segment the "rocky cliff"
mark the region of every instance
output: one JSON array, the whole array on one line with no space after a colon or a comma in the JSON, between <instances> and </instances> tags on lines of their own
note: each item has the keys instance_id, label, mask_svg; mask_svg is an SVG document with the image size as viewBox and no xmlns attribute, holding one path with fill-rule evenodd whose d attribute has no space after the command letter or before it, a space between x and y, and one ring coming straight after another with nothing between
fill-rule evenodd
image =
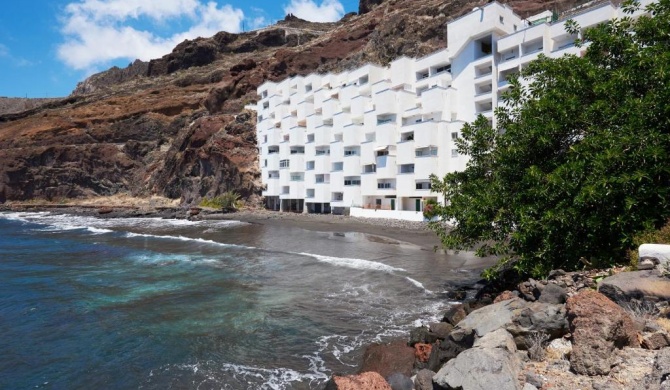
<instances>
[{"instance_id":1,"label":"rocky cliff","mask_svg":"<svg viewBox=\"0 0 670 390\"><path fill-rule=\"evenodd\" d=\"M236 190L244 197L259 197L261 185L257 163L254 112L244 110L244 106L256 101L256 88L266 80L278 81L290 76L352 68L368 62L386 64L401 55L421 56L446 46L445 23L485 2L468 0L362 0L360 6L361 15L349 14L337 23L312 23L292 17L262 30L237 34L221 32L212 37L181 42L169 55L148 62L136 61L124 69L116 68L94 75L78 85L70 97L40 105L21 112L0 114L0 202L11 200L78 198L127 193L137 196L159 195L181 199L184 204L191 204L206 196L215 196L227 190ZM524 16L546 9L567 9L580 0L535 1L515 0L508 3Z\"/></svg>"}]
</instances>

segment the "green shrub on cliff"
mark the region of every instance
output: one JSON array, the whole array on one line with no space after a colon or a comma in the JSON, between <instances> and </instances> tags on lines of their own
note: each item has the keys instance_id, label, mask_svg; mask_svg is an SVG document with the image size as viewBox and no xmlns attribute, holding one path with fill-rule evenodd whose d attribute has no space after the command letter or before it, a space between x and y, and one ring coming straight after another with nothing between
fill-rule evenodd
<instances>
[{"instance_id":1,"label":"green shrub on cliff","mask_svg":"<svg viewBox=\"0 0 670 390\"><path fill-rule=\"evenodd\" d=\"M240 196L237 192L233 191L228 191L216 197L212 198L205 198L200 202L200 206L212 208L219 209L226 212L236 211L240 206Z\"/></svg>"},{"instance_id":2,"label":"green shrub on cliff","mask_svg":"<svg viewBox=\"0 0 670 390\"><path fill-rule=\"evenodd\" d=\"M460 250L476 248L479 255L500 255L502 260L485 275L493 278L505 269L540 277L555 268L574 269L585 266L608 266L625 258L627 250L633 247L636 233L660 227L670 216L670 40L670 0L661 0L647 7L650 15L635 19L624 17L586 30L577 45L583 48L582 55L550 59L542 56L520 72L529 83L522 83L516 78L511 79L511 90L503 98L506 104L495 111L498 129L493 129L483 117L464 127L457 145L459 153L471 155L471 159L464 171L447 174L444 178L432 177L432 189L445 195L449 205L435 207L442 220L455 223L449 230L442 221L431 224L446 248ZM579 34L579 26L569 21L566 28L570 33ZM630 12L638 5L630 3L624 6Z\"/></svg>"}]
</instances>

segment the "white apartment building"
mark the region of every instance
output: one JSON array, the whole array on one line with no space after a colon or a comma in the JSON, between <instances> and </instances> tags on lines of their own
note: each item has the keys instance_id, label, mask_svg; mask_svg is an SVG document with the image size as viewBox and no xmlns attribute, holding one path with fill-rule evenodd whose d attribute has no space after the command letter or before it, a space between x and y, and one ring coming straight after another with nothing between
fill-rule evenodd
<instances>
[{"instance_id":1,"label":"white apartment building","mask_svg":"<svg viewBox=\"0 0 670 390\"><path fill-rule=\"evenodd\" d=\"M266 82L259 87L257 136L266 207L276 210L316 213L349 213L356 216L423 220L422 208L428 199L444 201L430 189L429 176L435 174L439 176L465 168L469 156L457 154L455 142L464 123L473 121L480 114L493 121L493 112L508 84L505 77L520 70L541 53L553 57L568 53L579 54L580 49L574 46L576 37L565 32L565 19L552 21L552 13L548 11L523 20L505 5L494 2L478 8L446 25L449 47L418 59L401 57L386 67L370 65L336 74L313 74L286 79L278 83ZM602 3L569 15L583 29L622 15L621 10L609 3Z\"/></svg>"}]
</instances>

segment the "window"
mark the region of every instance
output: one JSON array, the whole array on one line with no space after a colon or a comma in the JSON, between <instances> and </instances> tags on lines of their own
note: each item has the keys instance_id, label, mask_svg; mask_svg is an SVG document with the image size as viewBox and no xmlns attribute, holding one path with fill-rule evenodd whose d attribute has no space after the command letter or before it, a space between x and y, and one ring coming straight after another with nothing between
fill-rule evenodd
<instances>
[{"instance_id":1,"label":"window","mask_svg":"<svg viewBox=\"0 0 670 390\"><path fill-rule=\"evenodd\" d=\"M316 183L324 183L326 182L325 177L324 175L316 175L315 180Z\"/></svg>"},{"instance_id":2,"label":"window","mask_svg":"<svg viewBox=\"0 0 670 390\"><path fill-rule=\"evenodd\" d=\"M315 194L315 190L313 189L307 189L306 192L306 198L314 198Z\"/></svg>"},{"instance_id":3,"label":"window","mask_svg":"<svg viewBox=\"0 0 670 390\"><path fill-rule=\"evenodd\" d=\"M387 156L389 154L388 150L379 150L376 155L378 156L376 157Z\"/></svg>"},{"instance_id":4,"label":"window","mask_svg":"<svg viewBox=\"0 0 670 390\"><path fill-rule=\"evenodd\" d=\"M279 148L277 147L270 147L268 150L268 154L275 154L279 153Z\"/></svg>"},{"instance_id":5,"label":"window","mask_svg":"<svg viewBox=\"0 0 670 390\"><path fill-rule=\"evenodd\" d=\"M263 105L263 109L268 109L269 107L269 102L264 102Z\"/></svg>"},{"instance_id":6,"label":"window","mask_svg":"<svg viewBox=\"0 0 670 390\"><path fill-rule=\"evenodd\" d=\"M393 187L392 183L388 182L379 182L377 186L378 189L392 189Z\"/></svg>"},{"instance_id":7,"label":"window","mask_svg":"<svg viewBox=\"0 0 670 390\"><path fill-rule=\"evenodd\" d=\"M481 52L486 55L491 54L492 52L492 46L491 42L482 41L481 44Z\"/></svg>"},{"instance_id":8,"label":"window","mask_svg":"<svg viewBox=\"0 0 670 390\"><path fill-rule=\"evenodd\" d=\"M407 132L409 133L405 133L401 134L401 141L413 141L414 139L414 132Z\"/></svg>"},{"instance_id":9,"label":"window","mask_svg":"<svg viewBox=\"0 0 670 390\"><path fill-rule=\"evenodd\" d=\"M405 165L400 165L400 173L403 174L414 173L415 167L415 165L413 164L403 164Z\"/></svg>"},{"instance_id":10,"label":"window","mask_svg":"<svg viewBox=\"0 0 670 390\"><path fill-rule=\"evenodd\" d=\"M315 135L313 134L308 134L307 137L307 143L311 143L314 142L315 138Z\"/></svg>"},{"instance_id":11,"label":"window","mask_svg":"<svg viewBox=\"0 0 670 390\"><path fill-rule=\"evenodd\" d=\"M344 156L353 156L358 155L358 151L356 149L352 149L350 150L344 150Z\"/></svg>"},{"instance_id":12,"label":"window","mask_svg":"<svg viewBox=\"0 0 670 390\"><path fill-rule=\"evenodd\" d=\"M309 84L305 86L305 91L308 92L312 91L312 84Z\"/></svg>"},{"instance_id":13,"label":"window","mask_svg":"<svg viewBox=\"0 0 670 390\"><path fill-rule=\"evenodd\" d=\"M315 168L315 162L313 161L307 161L306 164L306 170L314 170Z\"/></svg>"},{"instance_id":14,"label":"window","mask_svg":"<svg viewBox=\"0 0 670 390\"><path fill-rule=\"evenodd\" d=\"M429 182L417 182L416 185L416 190L430 190L431 188L431 183Z\"/></svg>"},{"instance_id":15,"label":"window","mask_svg":"<svg viewBox=\"0 0 670 390\"><path fill-rule=\"evenodd\" d=\"M500 16L499 19L500 23L503 24L504 24L504 20L503 16Z\"/></svg>"},{"instance_id":16,"label":"window","mask_svg":"<svg viewBox=\"0 0 670 390\"><path fill-rule=\"evenodd\" d=\"M267 91L263 91L262 94L262 98L266 98L268 95L268 91L266 90Z\"/></svg>"},{"instance_id":17,"label":"window","mask_svg":"<svg viewBox=\"0 0 670 390\"><path fill-rule=\"evenodd\" d=\"M343 199L343 193L339 192L334 192L336 193L332 193L332 201L342 201Z\"/></svg>"},{"instance_id":18,"label":"window","mask_svg":"<svg viewBox=\"0 0 670 390\"><path fill-rule=\"evenodd\" d=\"M336 163L332 163L332 171L342 171L343 169L343 162L334 162Z\"/></svg>"},{"instance_id":19,"label":"window","mask_svg":"<svg viewBox=\"0 0 670 390\"><path fill-rule=\"evenodd\" d=\"M345 178L344 181L344 186L359 186L361 185L361 181L360 178Z\"/></svg>"},{"instance_id":20,"label":"window","mask_svg":"<svg viewBox=\"0 0 670 390\"><path fill-rule=\"evenodd\" d=\"M451 139L453 140L457 140L459 137L459 133L457 132L452 132L451 135Z\"/></svg>"},{"instance_id":21,"label":"window","mask_svg":"<svg viewBox=\"0 0 670 390\"><path fill-rule=\"evenodd\" d=\"M295 147L290 149L290 154L294 155L295 154L304 154L304 147Z\"/></svg>"},{"instance_id":22,"label":"window","mask_svg":"<svg viewBox=\"0 0 670 390\"><path fill-rule=\"evenodd\" d=\"M369 164L371 165L367 165L363 166L363 173L375 173L376 171L376 164Z\"/></svg>"},{"instance_id":23,"label":"window","mask_svg":"<svg viewBox=\"0 0 670 390\"><path fill-rule=\"evenodd\" d=\"M316 150L315 154L316 156L329 155L330 153L330 149L318 149L320 150Z\"/></svg>"},{"instance_id":24,"label":"window","mask_svg":"<svg viewBox=\"0 0 670 390\"><path fill-rule=\"evenodd\" d=\"M281 160L280 163L280 168L289 168L289 162L290 164L289 160Z\"/></svg>"},{"instance_id":25,"label":"window","mask_svg":"<svg viewBox=\"0 0 670 390\"><path fill-rule=\"evenodd\" d=\"M264 141L262 142L267 143L267 139L268 139L267 135L264 135Z\"/></svg>"},{"instance_id":26,"label":"window","mask_svg":"<svg viewBox=\"0 0 670 390\"><path fill-rule=\"evenodd\" d=\"M428 147L426 148L415 149L415 157L420 157L437 156L437 147Z\"/></svg>"},{"instance_id":27,"label":"window","mask_svg":"<svg viewBox=\"0 0 670 390\"><path fill-rule=\"evenodd\" d=\"M517 29L517 25L515 25L517 24L513 25L513 29L516 33Z\"/></svg>"},{"instance_id":28,"label":"window","mask_svg":"<svg viewBox=\"0 0 670 390\"><path fill-rule=\"evenodd\" d=\"M290 178L291 181L303 181L304 179L303 174L301 173L291 173Z\"/></svg>"},{"instance_id":29,"label":"window","mask_svg":"<svg viewBox=\"0 0 670 390\"><path fill-rule=\"evenodd\" d=\"M278 171L271 171L269 172L268 173L268 178L271 179L278 179L280 176Z\"/></svg>"},{"instance_id":30,"label":"window","mask_svg":"<svg viewBox=\"0 0 670 390\"><path fill-rule=\"evenodd\" d=\"M436 72L437 74L445 72L450 72L451 68L451 65L445 65L436 68Z\"/></svg>"},{"instance_id":31,"label":"window","mask_svg":"<svg viewBox=\"0 0 670 390\"><path fill-rule=\"evenodd\" d=\"M267 167L267 163L268 165L267 160L266 158L264 161L264 165L262 166Z\"/></svg>"},{"instance_id":32,"label":"window","mask_svg":"<svg viewBox=\"0 0 670 390\"><path fill-rule=\"evenodd\" d=\"M458 150L456 149L451 149L451 157L454 158L458 157L459 155Z\"/></svg>"}]
</instances>

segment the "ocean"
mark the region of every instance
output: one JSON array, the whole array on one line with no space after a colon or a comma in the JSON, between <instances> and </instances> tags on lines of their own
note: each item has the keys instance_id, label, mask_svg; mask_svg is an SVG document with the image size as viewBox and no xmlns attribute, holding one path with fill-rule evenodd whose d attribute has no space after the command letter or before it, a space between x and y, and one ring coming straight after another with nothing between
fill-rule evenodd
<instances>
[{"instance_id":1,"label":"ocean","mask_svg":"<svg viewBox=\"0 0 670 390\"><path fill-rule=\"evenodd\" d=\"M410 328L435 319L451 304L446 297L446 283L473 279L472 272L457 269L463 258L437 254L411 245L385 240L359 233L315 232L289 226L271 226L233 221L194 221L145 218L104 219L47 213L0 212L0 389L317 389L334 373L354 373L366 345L406 336Z\"/></svg>"}]
</instances>

